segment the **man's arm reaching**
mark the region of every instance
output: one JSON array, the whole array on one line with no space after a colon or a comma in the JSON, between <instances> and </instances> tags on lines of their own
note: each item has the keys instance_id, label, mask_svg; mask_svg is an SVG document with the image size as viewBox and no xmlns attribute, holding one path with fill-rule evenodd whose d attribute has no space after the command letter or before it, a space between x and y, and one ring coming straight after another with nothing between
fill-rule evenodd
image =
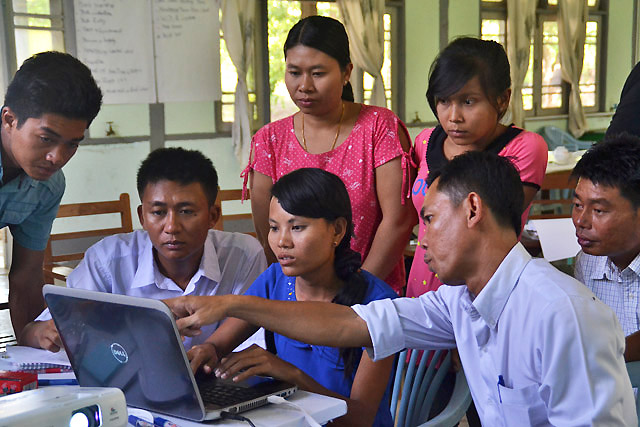
<instances>
[{"instance_id":1,"label":"man's arm reaching","mask_svg":"<svg viewBox=\"0 0 640 427\"><path fill-rule=\"evenodd\" d=\"M178 319L177 324L181 334L188 336L198 335L202 326L230 317L238 318L280 334L309 344L339 347L371 347L372 343L366 323L349 307L337 304L321 302L303 302L277 301L251 296L224 295L222 296L188 296L175 298L164 301L171 309Z\"/></svg>"}]
</instances>

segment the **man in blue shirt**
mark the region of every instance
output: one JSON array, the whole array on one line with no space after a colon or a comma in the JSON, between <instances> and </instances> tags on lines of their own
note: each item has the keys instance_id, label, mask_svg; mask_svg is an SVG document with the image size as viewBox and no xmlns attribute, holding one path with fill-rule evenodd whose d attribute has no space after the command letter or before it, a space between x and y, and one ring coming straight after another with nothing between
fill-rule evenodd
<instances>
[{"instance_id":1,"label":"man in blue shirt","mask_svg":"<svg viewBox=\"0 0 640 427\"><path fill-rule=\"evenodd\" d=\"M61 169L75 153L86 129L97 114L101 106L102 94L88 68L72 56L61 52L42 52L27 59L16 73L7 90L3 107L0 112L0 136L1 140L0 163L0 227L8 226L13 236L13 252L9 277L9 304L13 330L19 333L26 323L34 319L44 306L41 290L44 280L42 271L44 254L53 221L65 188L65 180Z\"/></svg>"}]
</instances>

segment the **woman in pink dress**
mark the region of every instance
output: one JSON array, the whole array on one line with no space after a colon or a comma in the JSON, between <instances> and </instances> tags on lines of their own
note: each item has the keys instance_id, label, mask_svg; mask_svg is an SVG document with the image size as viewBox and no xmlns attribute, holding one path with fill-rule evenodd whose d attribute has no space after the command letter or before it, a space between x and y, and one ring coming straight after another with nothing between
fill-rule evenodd
<instances>
[{"instance_id":1,"label":"woman in pink dress","mask_svg":"<svg viewBox=\"0 0 640 427\"><path fill-rule=\"evenodd\" d=\"M499 155L511 158L520 173L525 196L522 218L522 225L526 222L531 202L540 187L546 171L548 148L541 135L512 126L506 126L500 123L508 107L511 93L510 65L503 47L496 42L466 37L454 40L439 54L431 68L427 99L440 124L436 127L423 130L415 139L414 160L419 166L418 174L412 188L412 198L416 211L420 211L425 195L429 170L436 170L453 157L471 150L493 151ZM431 272L424 260L424 250L418 244L407 283L407 296L414 297L438 288L441 284L435 273ZM420 219L418 242L423 238L425 225Z\"/></svg>"},{"instance_id":2,"label":"woman in pink dress","mask_svg":"<svg viewBox=\"0 0 640 427\"><path fill-rule=\"evenodd\" d=\"M346 186L353 205L354 235L350 246L364 258L362 268L384 280L399 293L405 284L403 252L417 214L408 202L411 178L410 155L410 140L404 124L388 109L353 102L353 94L349 80L353 66L350 59L348 37L342 24L335 19L318 16L310 16L298 22L290 31L284 46L286 65L285 82L291 98L300 110L292 116L268 124L258 131L252 141L252 157L244 173L245 183L250 182L252 211L257 234L272 262L276 261L267 244L269 202L271 186L282 176L294 170L305 167L317 167L333 173L342 179Z\"/></svg>"}]
</instances>

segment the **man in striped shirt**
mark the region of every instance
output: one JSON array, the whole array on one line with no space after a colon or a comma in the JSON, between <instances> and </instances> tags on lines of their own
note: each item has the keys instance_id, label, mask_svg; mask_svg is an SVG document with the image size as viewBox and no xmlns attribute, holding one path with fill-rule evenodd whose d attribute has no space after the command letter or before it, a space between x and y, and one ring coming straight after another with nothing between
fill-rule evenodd
<instances>
[{"instance_id":1,"label":"man in striped shirt","mask_svg":"<svg viewBox=\"0 0 640 427\"><path fill-rule=\"evenodd\" d=\"M625 361L640 360L640 138L623 133L608 136L604 141L595 145L585 153L572 172L572 176L579 179L575 191L572 216L581 250L578 254L575 269L575 278L587 285L597 297L614 309L626 337Z\"/></svg>"}]
</instances>

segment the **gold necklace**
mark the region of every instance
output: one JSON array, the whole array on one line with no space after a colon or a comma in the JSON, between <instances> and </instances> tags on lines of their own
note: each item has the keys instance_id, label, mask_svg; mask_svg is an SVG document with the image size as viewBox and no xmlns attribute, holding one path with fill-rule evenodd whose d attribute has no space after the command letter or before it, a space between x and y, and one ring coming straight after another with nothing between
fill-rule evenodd
<instances>
[{"instance_id":1,"label":"gold necklace","mask_svg":"<svg viewBox=\"0 0 640 427\"><path fill-rule=\"evenodd\" d=\"M341 113L335 137L333 142L329 151L332 151L335 147L339 136L344 113L344 102L342 102L342 106ZM304 119L305 115L306 114L302 113L302 138L303 146L304 150L308 152L305 136L304 125Z\"/></svg>"}]
</instances>

